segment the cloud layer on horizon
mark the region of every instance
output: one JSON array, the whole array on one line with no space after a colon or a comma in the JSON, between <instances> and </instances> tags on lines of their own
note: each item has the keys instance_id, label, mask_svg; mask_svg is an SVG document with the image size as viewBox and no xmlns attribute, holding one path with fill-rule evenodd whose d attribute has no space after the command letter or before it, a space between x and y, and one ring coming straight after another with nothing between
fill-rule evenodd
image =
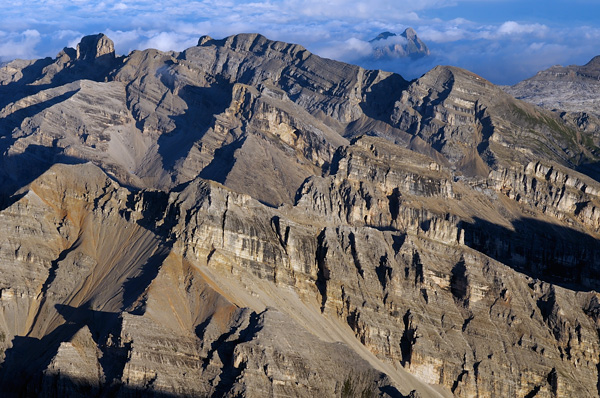
<instances>
[{"instance_id":1,"label":"cloud layer on horizon","mask_svg":"<svg viewBox=\"0 0 600 398\"><path fill-rule=\"evenodd\" d=\"M449 64L467 68L496 83L503 84L514 83L554 64L583 63L599 53L595 46L600 36L600 27L583 27L553 26L547 23L507 19L496 23L483 23L462 18L448 20L423 16L433 14L438 9L463 4L473 4L472 0L426 0L418 2L403 0L346 1L286 0L259 1L245 0L189 0L156 2L145 0L108 0L92 2L81 0L6 0L0 6L0 62L18 58L36 58L55 55L65 46L75 46L81 37L87 34L104 32L115 42L117 53L126 54L135 49L153 48L179 51L196 44L199 37L205 33L217 38L244 32L258 32L272 39L300 43L316 54L372 68L380 68L398 72L407 78L417 77L437 64ZM403 60L373 60L369 58L372 47L368 41L384 30L399 33L411 25L431 49L432 56L415 62ZM486 0L499 2L512 0Z\"/></svg>"}]
</instances>

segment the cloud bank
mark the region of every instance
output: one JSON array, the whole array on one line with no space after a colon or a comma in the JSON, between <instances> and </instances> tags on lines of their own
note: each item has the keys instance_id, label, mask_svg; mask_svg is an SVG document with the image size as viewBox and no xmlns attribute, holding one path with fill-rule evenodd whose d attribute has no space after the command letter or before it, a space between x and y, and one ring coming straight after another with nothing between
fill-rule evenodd
<instances>
[{"instance_id":1,"label":"cloud bank","mask_svg":"<svg viewBox=\"0 0 600 398\"><path fill-rule=\"evenodd\" d=\"M93 1L75 0L5 0L0 6L0 61L22 58L54 56L65 46L75 46L83 35L105 32L114 41L117 53L126 54L135 49L151 48L180 51L195 44L201 35L207 34L217 38L244 32L258 32L272 39L298 43L319 55L365 66L395 71L410 79L418 76L437 64L451 64L469 69L496 83L512 84L554 64L584 63L600 52L596 45L600 35L600 26L571 26L550 21L540 22L516 15L500 15L497 21L464 17L444 18L437 15L466 11L483 5L492 6L504 3L517 4L512 0L425 0L417 2L410 0L380 0L360 1L334 0L327 2L320 0L276 0L264 1L242 0L182 0L178 1L116 0ZM393 61L371 59L372 46L368 41L384 30L399 33L409 26L413 27L430 48L432 55L425 59L412 62L400 59Z\"/></svg>"}]
</instances>

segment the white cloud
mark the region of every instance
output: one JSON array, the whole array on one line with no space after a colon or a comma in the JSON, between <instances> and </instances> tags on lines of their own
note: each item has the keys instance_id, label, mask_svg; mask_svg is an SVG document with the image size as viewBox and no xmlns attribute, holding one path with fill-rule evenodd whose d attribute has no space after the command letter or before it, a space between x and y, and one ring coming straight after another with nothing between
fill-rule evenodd
<instances>
[{"instance_id":1,"label":"white cloud","mask_svg":"<svg viewBox=\"0 0 600 398\"><path fill-rule=\"evenodd\" d=\"M453 42L460 40L467 39L472 36L471 32L464 29L453 26L448 27L443 27L439 28L433 27L426 27L422 29L418 32L418 36L426 42L444 43Z\"/></svg>"},{"instance_id":2,"label":"white cloud","mask_svg":"<svg viewBox=\"0 0 600 398\"><path fill-rule=\"evenodd\" d=\"M35 50L36 45L40 42L41 36L37 30L31 29L20 33L13 33L1 32L2 40L0 43L0 61L8 61L16 58L31 59L38 57Z\"/></svg>"},{"instance_id":3,"label":"white cloud","mask_svg":"<svg viewBox=\"0 0 600 398\"><path fill-rule=\"evenodd\" d=\"M512 35L533 34L541 35L545 33L548 28L544 25L540 24L521 24L514 21L509 21L505 22L496 30L499 35Z\"/></svg>"},{"instance_id":4,"label":"white cloud","mask_svg":"<svg viewBox=\"0 0 600 398\"><path fill-rule=\"evenodd\" d=\"M180 51L195 45L197 43L198 37L191 38L190 36L181 34L174 32L162 32L154 35L140 44L140 49L152 48L164 51L175 50Z\"/></svg>"},{"instance_id":5,"label":"white cloud","mask_svg":"<svg viewBox=\"0 0 600 398\"><path fill-rule=\"evenodd\" d=\"M140 48L140 43L144 40L148 40L143 38L143 33L138 30L127 30L127 31L107 29L104 33L115 43L115 50L117 54L127 54L133 50Z\"/></svg>"},{"instance_id":6,"label":"white cloud","mask_svg":"<svg viewBox=\"0 0 600 398\"><path fill-rule=\"evenodd\" d=\"M125 10L129 7L126 4L121 2L116 4L112 7L112 10Z\"/></svg>"},{"instance_id":7,"label":"white cloud","mask_svg":"<svg viewBox=\"0 0 600 398\"><path fill-rule=\"evenodd\" d=\"M285 0L281 9L288 10L294 14L317 18L335 19L339 18L362 19L370 19L375 18L380 19L383 15L386 19L413 18L417 16L416 11L447 5L452 2L441 0L422 0L418 1L410 0L381 0L359 1L337 0L326 1L318 0Z\"/></svg>"},{"instance_id":8,"label":"white cloud","mask_svg":"<svg viewBox=\"0 0 600 398\"><path fill-rule=\"evenodd\" d=\"M373 50L372 45L368 42L353 37L342 42L334 42L319 51L319 55L328 58L339 60L352 61L371 54Z\"/></svg>"}]
</instances>

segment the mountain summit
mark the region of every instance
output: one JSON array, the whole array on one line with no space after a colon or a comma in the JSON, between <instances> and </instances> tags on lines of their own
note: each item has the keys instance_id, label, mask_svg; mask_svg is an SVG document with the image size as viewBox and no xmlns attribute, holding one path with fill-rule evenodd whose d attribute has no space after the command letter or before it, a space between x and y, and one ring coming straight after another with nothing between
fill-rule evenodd
<instances>
[{"instance_id":1,"label":"mountain summit","mask_svg":"<svg viewBox=\"0 0 600 398\"><path fill-rule=\"evenodd\" d=\"M391 32L383 32L373 39L369 41L374 47L374 53L376 58L397 58L404 57L419 58L427 56L431 53L430 52L427 46L417 35L414 29L409 27L404 32L399 35Z\"/></svg>"},{"instance_id":2,"label":"mountain summit","mask_svg":"<svg viewBox=\"0 0 600 398\"><path fill-rule=\"evenodd\" d=\"M556 65L539 72L532 77L505 89L509 93L515 97L545 108L574 112L584 112L600 118L600 99L598 95L600 88L600 56L596 56L584 65L574 65L564 66Z\"/></svg>"}]
</instances>

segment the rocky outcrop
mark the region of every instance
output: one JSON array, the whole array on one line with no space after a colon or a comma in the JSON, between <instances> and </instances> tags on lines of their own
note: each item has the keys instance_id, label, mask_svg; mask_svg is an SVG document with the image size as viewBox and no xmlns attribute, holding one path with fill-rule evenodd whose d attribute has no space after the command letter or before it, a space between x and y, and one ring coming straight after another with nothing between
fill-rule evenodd
<instances>
[{"instance_id":1,"label":"rocky outcrop","mask_svg":"<svg viewBox=\"0 0 600 398\"><path fill-rule=\"evenodd\" d=\"M115 57L114 43L107 37L103 34L97 34L99 35L86 36L82 38L76 49L76 60L95 62L99 60L104 63L104 59L109 60L105 62L110 63Z\"/></svg>"}]
</instances>

